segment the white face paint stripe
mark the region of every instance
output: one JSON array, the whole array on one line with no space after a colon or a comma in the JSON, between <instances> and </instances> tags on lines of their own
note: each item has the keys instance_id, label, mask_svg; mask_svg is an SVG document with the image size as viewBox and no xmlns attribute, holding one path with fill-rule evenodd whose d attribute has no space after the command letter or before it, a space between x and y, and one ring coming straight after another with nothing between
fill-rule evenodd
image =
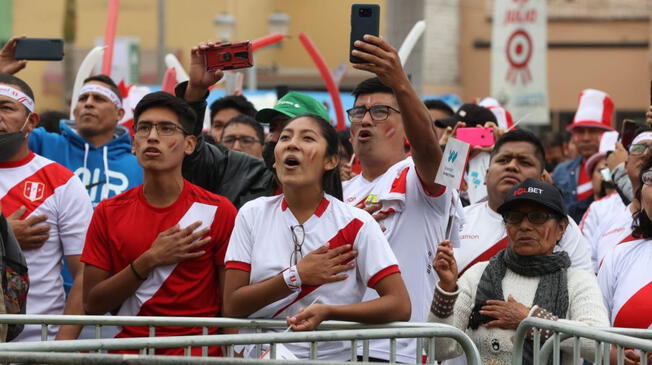
<instances>
[{"instance_id":1,"label":"white face paint stripe","mask_svg":"<svg viewBox=\"0 0 652 365\"><path fill-rule=\"evenodd\" d=\"M83 86L80 90L79 95L83 95L87 93L93 92L104 96L114 103L118 108L122 108L122 103L119 97L110 89L106 87L96 84L88 84Z\"/></svg>"},{"instance_id":2,"label":"white face paint stripe","mask_svg":"<svg viewBox=\"0 0 652 365\"><path fill-rule=\"evenodd\" d=\"M33 99L21 91L17 89L7 85L0 85L0 95L6 96L20 103L26 107L30 112L34 112L35 103L34 103Z\"/></svg>"}]
</instances>

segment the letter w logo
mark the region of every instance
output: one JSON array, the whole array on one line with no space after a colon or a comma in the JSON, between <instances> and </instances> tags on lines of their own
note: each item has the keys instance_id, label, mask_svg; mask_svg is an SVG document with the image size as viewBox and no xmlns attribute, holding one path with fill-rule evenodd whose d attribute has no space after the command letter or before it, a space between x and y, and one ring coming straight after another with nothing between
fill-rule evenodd
<instances>
[{"instance_id":1,"label":"letter w logo","mask_svg":"<svg viewBox=\"0 0 652 365\"><path fill-rule=\"evenodd\" d=\"M456 151L450 151L449 154L448 158L448 162L454 163L458 155L458 152Z\"/></svg>"}]
</instances>

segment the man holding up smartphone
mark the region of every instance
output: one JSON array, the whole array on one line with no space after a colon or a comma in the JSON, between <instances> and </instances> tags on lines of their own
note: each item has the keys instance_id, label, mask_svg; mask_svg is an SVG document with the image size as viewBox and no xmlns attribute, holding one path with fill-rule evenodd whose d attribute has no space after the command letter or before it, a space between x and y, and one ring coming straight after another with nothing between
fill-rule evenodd
<instances>
[{"instance_id":1,"label":"man holding up smartphone","mask_svg":"<svg viewBox=\"0 0 652 365\"><path fill-rule=\"evenodd\" d=\"M437 278L430 264L436 251L436 243L444 239L445 233L454 193L434 182L442 155L432 124L429 112L413 88L401 64L396 50L383 39L375 36L365 35L362 41L355 41L352 55L365 62L353 64L354 68L374 73L377 77L366 80L357 85L353 93L355 100L354 107L347 111L351 125L351 139L354 151L361 163L362 173L343 184L344 201L349 204L367 207L380 205L382 213L393 212L379 222L386 227L385 233L398 261L411 301L411 321L420 322L426 321ZM416 340L397 340L397 362L415 363ZM381 360L389 360L389 349L387 341L370 341L370 357ZM378 296L374 291L368 290L364 298L365 302ZM410 144L411 158L406 151L406 139ZM457 240L457 229L453 228L453 241Z\"/></svg>"}]
</instances>

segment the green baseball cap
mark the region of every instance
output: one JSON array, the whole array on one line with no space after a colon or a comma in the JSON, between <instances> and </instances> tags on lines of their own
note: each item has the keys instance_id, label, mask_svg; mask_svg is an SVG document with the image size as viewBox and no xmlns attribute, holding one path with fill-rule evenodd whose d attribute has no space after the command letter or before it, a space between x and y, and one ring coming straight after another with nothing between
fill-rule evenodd
<instances>
[{"instance_id":1,"label":"green baseball cap","mask_svg":"<svg viewBox=\"0 0 652 365\"><path fill-rule=\"evenodd\" d=\"M305 94L297 92L289 92L277 101L276 105L272 108L263 109L257 112L255 118L260 123L267 124L277 116L282 115L292 118L302 115L309 114L316 114L328 121L330 118L324 105L315 99Z\"/></svg>"}]
</instances>

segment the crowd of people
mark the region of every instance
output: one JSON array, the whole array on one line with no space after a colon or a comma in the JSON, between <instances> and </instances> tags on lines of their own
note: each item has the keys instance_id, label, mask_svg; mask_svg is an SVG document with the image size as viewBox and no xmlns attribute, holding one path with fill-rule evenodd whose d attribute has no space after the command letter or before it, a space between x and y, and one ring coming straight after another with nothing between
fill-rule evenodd
<instances>
[{"instance_id":1,"label":"crowd of people","mask_svg":"<svg viewBox=\"0 0 652 365\"><path fill-rule=\"evenodd\" d=\"M508 111L491 98L465 104L456 111L440 100L421 101L402 66L396 50L382 38L367 35L352 54L365 61L352 66L375 75L354 87L354 106L347 111L350 129L336 132L325 105L300 92L288 92L271 108L258 110L242 95L224 96L207 108L208 89L223 77L222 71L207 71L203 53L215 43L203 42L191 49L188 81L178 84L173 95L162 91L144 95L133 111L133 130L119 124L124 114L122 95L112 78L102 74L85 79L72 113L74 120L61 120L58 131L40 127L33 89L16 75L26 64L15 59L15 37L0 52L0 206L3 243L14 236L26 258L29 278L26 313L259 318L285 319L293 331L314 330L325 319L375 323L401 321L446 323L462 329L476 342L485 363L510 363L515 328L529 316L593 326L652 327L652 247L652 128L642 125L628 146L606 137L614 129L614 105L608 93L592 89L583 90L573 123L567 127L575 152L567 161L564 140L539 137L520 125L515 129ZM435 182L445 146L461 127L493 128L494 145L471 147L462 185L456 190ZM347 360L351 355L350 343L319 343L319 359ZM437 357L450 363L463 362L461 350L453 341L437 341ZM396 341L396 361L416 363L417 340L404 339ZM47 326L49 339L77 339L80 326ZM372 362L390 359L389 341L370 341L369 352ZM201 328L157 328L157 336L202 334ZM39 341L40 326L28 326L12 341ZM148 336L145 328L124 326L116 336L122 338ZM300 359L309 357L309 345L288 344L287 349ZM72 288L65 294L61 272L64 260L72 276ZM523 355L528 364L533 359L531 334ZM641 360L637 352L626 350L628 365ZM591 362L593 349L583 345L581 355ZM210 111L210 130L203 131L204 112ZM160 350L162 354L182 354L183 349ZM209 354L219 356L222 349L214 347Z\"/></svg>"}]
</instances>

